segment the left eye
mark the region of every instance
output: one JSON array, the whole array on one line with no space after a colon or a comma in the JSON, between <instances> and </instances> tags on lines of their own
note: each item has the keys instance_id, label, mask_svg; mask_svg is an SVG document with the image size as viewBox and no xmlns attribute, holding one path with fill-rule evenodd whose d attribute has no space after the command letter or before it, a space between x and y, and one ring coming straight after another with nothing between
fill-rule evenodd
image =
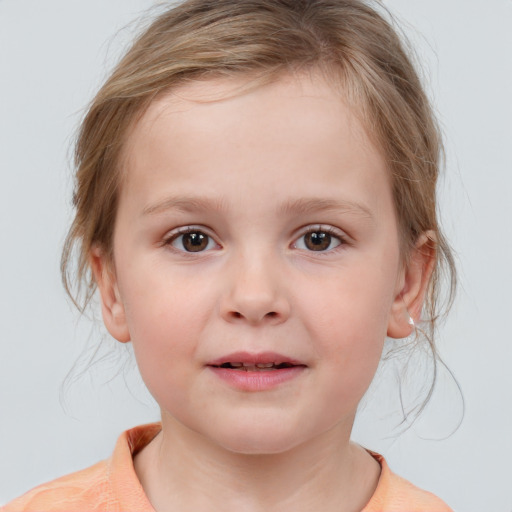
<instances>
[{"instance_id":1,"label":"left eye","mask_svg":"<svg viewBox=\"0 0 512 512\"><path fill-rule=\"evenodd\" d=\"M311 251L324 252L331 250L339 246L343 243L342 237L327 230L319 229L308 231L308 232L301 236L294 245L295 248Z\"/></svg>"},{"instance_id":2,"label":"left eye","mask_svg":"<svg viewBox=\"0 0 512 512\"><path fill-rule=\"evenodd\" d=\"M191 230L183 233L179 233L171 237L168 243L173 247L181 251L188 252L202 252L213 248L217 245L213 239L210 236L199 230Z\"/></svg>"}]
</instances>

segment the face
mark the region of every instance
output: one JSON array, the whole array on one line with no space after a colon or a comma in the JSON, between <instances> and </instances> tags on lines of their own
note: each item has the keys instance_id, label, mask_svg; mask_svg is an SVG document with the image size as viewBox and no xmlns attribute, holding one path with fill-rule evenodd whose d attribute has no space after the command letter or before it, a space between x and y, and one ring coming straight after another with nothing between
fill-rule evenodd
<instances>
[{"instance_id":1,"label":"face","mask_svg":"<svg viewBox=\"0 0 512 512\"><path fill-rule=\"evenodd\" d=\"M111 333L121 341L131 340L143 379L160 406L165 429L185 429L222 448L242 453L277 453L330 433L348 439L358 403L376 372L386 333L400 328L403 303L412 283L400 263L399 240L388 171L380 153L369 139L359 121L331 87L318 77L288 78L237 96L227 94L236 83L221 80L189 85L154 102L131 133L127 146L123 182L115 228L113 270L105 273L107 263L97 250L93 263L102 296L104 319Z\"/></svg>"}]
</instances>

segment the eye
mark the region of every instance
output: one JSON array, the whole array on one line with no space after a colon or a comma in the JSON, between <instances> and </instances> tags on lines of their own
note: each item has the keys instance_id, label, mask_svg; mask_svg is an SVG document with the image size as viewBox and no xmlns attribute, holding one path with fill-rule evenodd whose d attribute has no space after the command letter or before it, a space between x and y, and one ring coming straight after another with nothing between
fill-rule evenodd
<instances>
[{"instance_id":1,"label":"eye","mask_svg":"<svg viewBox=\"0 0 512 512\"><path fill-rule=\"evenodd\" d=\"M218 244L208 235L202 231L194 228L187 228L177 233L173 234L167 239L166 244L171 246L179 251L188 252L202 252L218 247Z\"/></svg>"},{"instance_id":2,"label":"eye","mask_svg":"<svg viewBox=\"0 0 512 512\"><path fill-rule=\"evenodd\" d=\"M341 234L335 233L332 228L317 228L310 230L301 236L294 245L294 248L310 251L321 252L326 252L334 249L341 245L345 242Z\"/></svg>"}]
</instances>

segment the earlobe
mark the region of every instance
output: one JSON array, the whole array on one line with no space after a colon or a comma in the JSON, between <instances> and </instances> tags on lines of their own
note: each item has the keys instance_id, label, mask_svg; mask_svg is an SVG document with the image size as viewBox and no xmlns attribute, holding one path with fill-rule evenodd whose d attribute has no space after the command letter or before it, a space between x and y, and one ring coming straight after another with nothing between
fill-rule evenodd
<instances>
[{"instance_id":1,"label":"earlobe","mask_svg":"<svg viewBox=\"0 0 512 512\"><path fill-rule=\"evenodd\" d=\"M436 258L435 234L429 231L422 234L417 241L409 256L406 268L404 268L402 278L390 312L387 335L393 338L405 338L413 332L420 318L426 293L430 282Z\"/></svg>"},{"instance_id":2,"label":"earlobe","mask_svg":"<svg viewBox=\"0 0 512 512\"><path fill-rule=\"evenodd\" d=\"M114 271L111 267L111 263L107 260L101 248L95 246L91 251L89 259L92 271L100 294L103 320L107 329L112 336L119 341L124 343L130 341L130 336L126 321L125 308L120 296Z\"/></svg>"}]
</instances>

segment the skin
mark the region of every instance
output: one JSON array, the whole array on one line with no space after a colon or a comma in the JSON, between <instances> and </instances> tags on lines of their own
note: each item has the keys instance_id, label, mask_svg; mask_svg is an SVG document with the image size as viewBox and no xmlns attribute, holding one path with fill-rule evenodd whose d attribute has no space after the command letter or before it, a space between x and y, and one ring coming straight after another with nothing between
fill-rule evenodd
<instances>
[{"instance_id":1,"label":"skin","mask_svg":"<svg viewBox=\"0 0 512 512\"><path fill-rule=\"evenodd\" d=\"M127 143L122 187L114 234L114 262L108 261L97 246L90 257L102 299L104 321L111 334L121 342L132 341L142 377L161 408L163 431L135 457L135 469L155 510L235 510L360 511L376 489L380 467L366 451L349 441L357 406L375 374L386 336L403 337L410 333L409 313L418 318L434 255L426 249L423 236L404 267L388 170L383 157L351 110L324 80L315 75L286 77L238 96L229 95L237 81L217 80L190 84L155 101L134 128ZM306 366L300 375L272 389L259 392L238 390L217 377L206 365L213 360L239 350L253 353L272 351L287 355ZM204 250L188 253L178 230L189 227L208 236ZM325 250L313 251L305 235L309 231L332 234Z\"/></svg>"}]
</instances>

